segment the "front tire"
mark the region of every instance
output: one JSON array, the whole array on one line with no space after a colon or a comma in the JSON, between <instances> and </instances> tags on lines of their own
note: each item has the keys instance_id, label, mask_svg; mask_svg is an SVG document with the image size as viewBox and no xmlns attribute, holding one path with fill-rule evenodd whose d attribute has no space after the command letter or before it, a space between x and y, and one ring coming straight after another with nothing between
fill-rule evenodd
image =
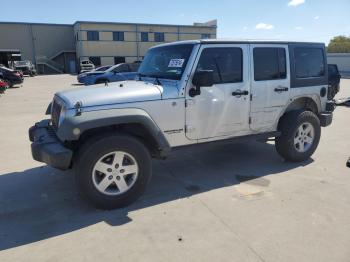
<instances>
[{"instance_id":1,"label":"front tire","mask_svg":"<svg viewBox=\"0 0 350 262\"><path fill-rule=\"evenodd\" d=\"M299 162L304 161L310 158L315 151L319 143L321 132L320 122L317 116L313 112L309 111L292 111L283 116L279 125L279 129L282 133L280 137L277 137L275 145L277 151L285 160L293 162Z\"/></svg>"},{"instance_id":2,"label":"front tire","mask_svg":"<svg viewBox=\"0 0 350 262\"><path fill-rule=\"evenodd\" d=\"M89 140L82 146L78 153L75 169L76 169L76 178L80 191L85 198L96 207L102 209L112 209L126 206L138 199L145 189L151 178L152 170L151 156L147 148L137 139L131 136L119 134L119 135L112 134L101 137L96 137Z\"/></svg>"}]
</instances>

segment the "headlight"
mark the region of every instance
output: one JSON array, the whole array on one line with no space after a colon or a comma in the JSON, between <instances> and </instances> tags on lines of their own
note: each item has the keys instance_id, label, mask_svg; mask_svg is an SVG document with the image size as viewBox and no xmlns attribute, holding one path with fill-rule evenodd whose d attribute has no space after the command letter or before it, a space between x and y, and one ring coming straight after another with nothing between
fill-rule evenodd
<instances>
[{"instance_id":1,"label":"headlight","mask_svg":"<svg viewBox=\"0 0 350 262\"><path fill-rule=\"evenodd\" d=\"M59 117L58 126L59 127L62 123L64 120L66 116L66 111L65 107L62 106Z\"/></svg>"}]
</instances>

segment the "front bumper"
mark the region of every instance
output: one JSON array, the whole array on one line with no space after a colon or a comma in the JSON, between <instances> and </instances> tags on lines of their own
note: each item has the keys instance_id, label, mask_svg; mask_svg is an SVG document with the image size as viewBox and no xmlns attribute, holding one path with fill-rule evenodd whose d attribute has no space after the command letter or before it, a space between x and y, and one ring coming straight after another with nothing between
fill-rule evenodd
<instances>
[{"instance_id":1,"label":"front bumper","mask_svg":"<svg viewBox=\"0 0 350 262\"><path fill-rule=\"evenodd\" d=\"M32 156L34 160L45 163L50 166L63 170L70 169L72 159L73 151L65 147L61 141L57 137L55 133L49 123L49 120L43 120L37 123L29 129L29 138L32 143L31 146Z\"/></svg>"}]
</instances>

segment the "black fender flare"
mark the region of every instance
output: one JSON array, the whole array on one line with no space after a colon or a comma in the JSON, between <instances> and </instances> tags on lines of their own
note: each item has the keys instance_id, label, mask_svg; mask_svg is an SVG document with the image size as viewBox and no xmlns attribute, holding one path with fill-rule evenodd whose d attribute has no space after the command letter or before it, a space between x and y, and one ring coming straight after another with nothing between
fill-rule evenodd
<instances>
[{"instance_id":1,"label":"black fender flare","mask_svg":"<svg viewBox=\"0 0 350 262\"><path fill-rule=\"evenodd\" d=\"M116 109L102 110L83 112L80 115L69 117L63 121L56 134L61 141L74 141L79 140L80 136L86 131L96 128L104 127L123 124L140 124L147 130L148 134L152 136L152 139L156 144L157 149L164 158L170 151L170 145L163 133L148 113L141 109L135 108L130 108L120 109Z\"/></svg>"}]
</instances>

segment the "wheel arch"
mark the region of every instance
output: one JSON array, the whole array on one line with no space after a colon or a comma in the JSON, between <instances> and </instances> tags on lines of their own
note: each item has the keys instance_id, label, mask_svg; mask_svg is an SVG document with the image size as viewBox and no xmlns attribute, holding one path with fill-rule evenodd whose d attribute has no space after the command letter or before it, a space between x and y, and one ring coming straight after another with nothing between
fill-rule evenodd
<instances>
[{"instance_id":1,"label":"wheel arch","mask_svg":"<svg viewBox=\"0 0 350 262\"><path fill-rule=\"evenodd\" d=\"M127 133L136 137L144 143L154 157L161 158L166 157L170 150L170 145L163 133L150 116L144 111L140 109L129 109L115 109L100 111L83 112L81 116L77 116L66 119L56 133L62 141L72 141L73 143L78 145L82 143L92 136L113 132Z\"/></svg>"},{"instance_id":2,"label":"wheel arch","mask_svg":"<svg viewBox=\"0 0 350 262\"><path fill-rule=\"evenodd\" d=\"M307 96L300 96L290 100L288 104L286 105L285 110L282 111L276 123L277 130L283 116L292 111L303 110L311 111L317 115L321 112L321 102L317 96L309 95Z\"/></svg>"}]
</instances>

